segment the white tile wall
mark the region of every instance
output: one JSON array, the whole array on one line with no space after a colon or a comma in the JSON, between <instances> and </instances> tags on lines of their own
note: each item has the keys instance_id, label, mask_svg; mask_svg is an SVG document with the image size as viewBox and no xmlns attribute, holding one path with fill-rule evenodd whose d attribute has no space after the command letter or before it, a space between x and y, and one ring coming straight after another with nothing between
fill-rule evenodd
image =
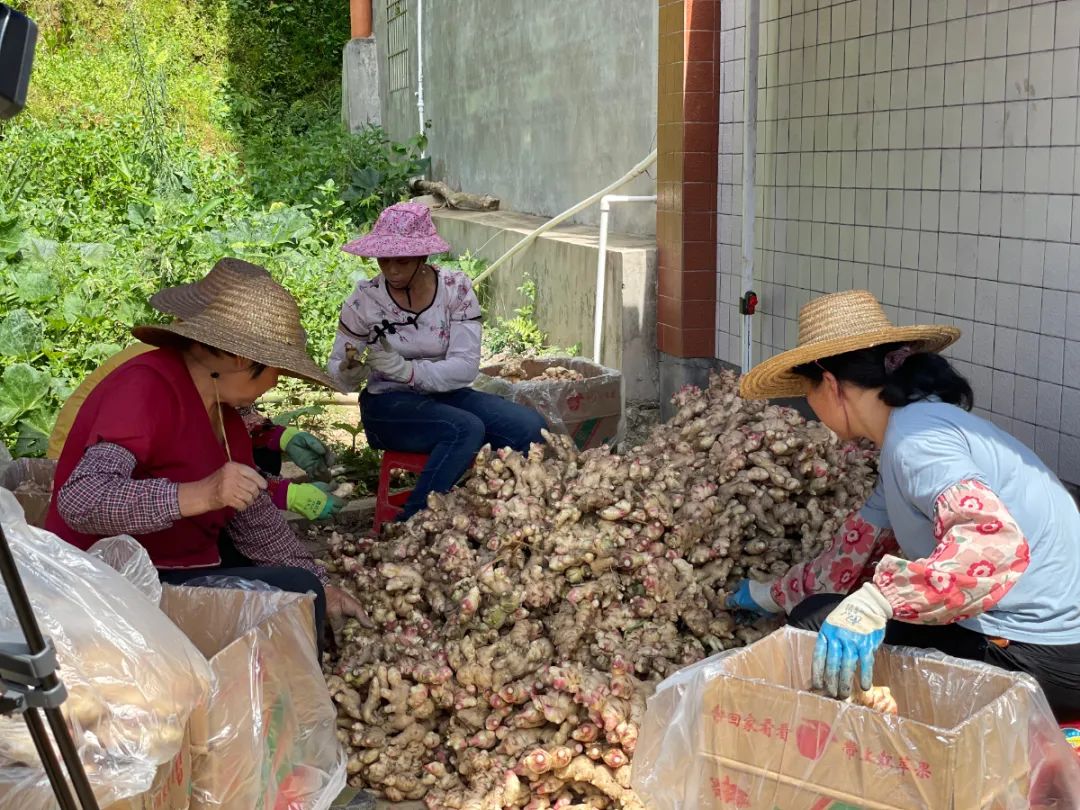
<instances>
[{"instance_id":1,"label":"white tile wall","mask_svg":"<svg viewBox=\"0 0 1080 810\"><path fill-rule=\"evenodd\" d=\"M869 288L897 323L940 322L960 325L965 337L947 353L974 386L979 411L1036 449L1067 480L1080 484L1080 200L1080 0L761 0L755 282L762 306L754 322L755 358L767 357L796 343L798 308L813 296L840 289ZM742 190L745 0L736 0L724 16L720 109L718 358L738 364Z\"/></svg>"}]
</instances>

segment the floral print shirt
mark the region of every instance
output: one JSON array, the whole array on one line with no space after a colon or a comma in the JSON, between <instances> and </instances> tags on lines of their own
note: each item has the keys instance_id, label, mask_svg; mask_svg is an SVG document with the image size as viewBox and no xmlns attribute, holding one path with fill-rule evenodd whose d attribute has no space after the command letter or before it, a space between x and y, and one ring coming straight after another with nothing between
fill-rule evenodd
<instances>
[{"instance_id":1,"label":"floral print shirt","mask_svg":"<svg viewBox=\"0 0 1080 810\"><path fill-rule=\"evenodd\" d=\"M771 597L778 607L788 613L807 597L822 593L847 594L873 578L874 566L887 553L897 553L899 549L885 513L883 495L879 486L863 508L848 517L841 528L816 558L794 566L782 577L774 582L771 589Z\"/></svg>"},{"instance_id":2,"label":"floral print shirt","mask_svg":"<svg viewBox=\"0 0 1080 810\"><path fill-rule=\"evenodd\" d=\"M902 558L893 530L873 525L861 511L850 516L819 557L794 567L772 585L771 596L778 606L789 611L809 595L821 593L849 593L871 580L889 600L896 619L931 624L959 621L995 607L1029 565L1028 543L1003 505L985 486L975 481L965 481L941 495L934 518L939 546L929 558L912 562Z\"/></svg>"},{"instance_id":3,"label":"floral print shirt","mask_svg":"<svg viewBox=\"0 0 1080 810\"><path fill-rule=\"evenodd\" d=\"M413 389L430 392L452 391L472 385L479 370L481 347L481 309L468 276L464 272L435 267L437 287L432 304L420 312L411 312L400 307L392 298L381 274L372 279L362 280L342 306L338 330L329 364L330 373L334 374L345 357L346 346L350 344L359 351L385 337L391 349L412 362L413 378L410 384L398 383L373 374L368 378L367 391L372 394Z\"/></svg>"},{"instance_id":4,"label":"floral print shirt","mask_svg":"<svg viewBox=\"0 0 1080 810\"><path fill-rule=\"evenodd\" d=\"M920 402L893 411L882 449L880 484L861 511L852 515L819 558L795 567L773 585L770 596L788 612L808 594L826 592L846 593L871 580L889 601L898 620L928 624L956 622L991 637L1051 645L1080 643L1080 512L1060 482L1028 448L992 424L957 407L938 402Z\"/></svg>"}]
</instances>

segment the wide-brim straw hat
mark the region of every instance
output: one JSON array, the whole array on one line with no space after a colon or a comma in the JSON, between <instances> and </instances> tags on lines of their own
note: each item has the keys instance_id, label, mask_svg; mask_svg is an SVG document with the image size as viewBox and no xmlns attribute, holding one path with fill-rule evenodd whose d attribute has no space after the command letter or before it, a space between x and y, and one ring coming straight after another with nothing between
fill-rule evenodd
<instances>
[{"instance_id":1,"label":"wide-brim straw hat","mask_svg":"<svg viewBox=\"0 0 1080 810\"><path fill-rule=\"evenodd\" d=\"M346 243L341 249L347 253L370 258L421 257L448 252L450 245L438 235L428 207L419 203L405 202L393 205L383 210L371 232L364 236Z\"/></svg>"},{"instance_id":2,"label":"wide-brim straw hat","mask_svg":"<svg viewBox=\"0 0 1080 810\"><path fill-rule=\"evenodd\" d=\"M213 348L236 355L278 370L287 375L310 381L334 390L339 390L337 385L307 354L307 336L301 324L299 308L290 293L268 275L244 273L223 276L215 293L203 308L186 318L167 325L139 326L131 331L138 340L157 346L172 346L187 340L197 341Z\"/></svg>"},{"instance_id":3,"label":"wide-brim straw hat","mask_svg":"<svg viewBox=\"0 0 1080 810\"><path fill-rule=\"evenodd\" d=\"M233 280L248 278L272 278L267 270L260 266L235 258L223 258L217 262L207 275L198 281L166 288L159 291L150 298L149 302L152 307L161 312L185 320L189 320L201 311Z\"/></svg>"},{"instance_id":4,"label":"wide-brim straw hat","mask_svg":"<svg viewBox=\"0 0 1080 810\"><path fill-rule=\"evenodd\" d=\"M916 352L940 352L960 338L960 330L955 327L942 325L921 325L898 327L891 323L877 299L868 291L856 290L825 295L808 302L799 312L799 339L796 347L764 361L743 376L740 382L740 395L747 399L763 399L804 396L809 391L809 380L792 372L795 367L852 351L893 343L907 344Z\"/></svg>"}]
</instances>

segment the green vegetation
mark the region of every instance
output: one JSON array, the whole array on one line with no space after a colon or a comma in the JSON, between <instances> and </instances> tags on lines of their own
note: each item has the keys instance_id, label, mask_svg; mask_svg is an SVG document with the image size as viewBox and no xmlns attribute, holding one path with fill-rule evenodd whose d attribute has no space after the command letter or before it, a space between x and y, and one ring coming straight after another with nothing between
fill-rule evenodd
<instances>
[{"instance_id":1,"label":"green vegetation","mask_svg":"<svg viewBox=\"0 0 1080 810\"><path fill-rule=\"evenodd\" d=\"M233 255L263 264L300 299L315 358L328 356L341 302L359 277L372 271L371 264L340 252L339 245L369 225L382 206L406 196L408 178L426 169L421 136L407 144L392 144L378 128L350 136L340 125L340 51L349 34L346 0L297 0L264 3L253 0L31 0L14 4L37 20L42 32L26 112L0 129L0 441L22 454L41 453L57 407L72 386L128 340L130 326L159 318L145 303L155 289L201 277L220 256Z\"/></svg>"}]
</instances>

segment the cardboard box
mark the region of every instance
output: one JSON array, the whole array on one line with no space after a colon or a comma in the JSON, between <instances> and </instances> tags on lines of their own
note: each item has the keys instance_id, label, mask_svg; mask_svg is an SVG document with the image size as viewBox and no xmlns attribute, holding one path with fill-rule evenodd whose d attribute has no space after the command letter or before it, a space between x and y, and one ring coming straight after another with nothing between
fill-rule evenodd
<instances>
[{"instance_id":1,"label":"cardboard box","mask_svg":"<svg viewBox=\"0 0 1080 810\"><path fill-rule=\"evenodd\" d=\"M109 805L102 810L189 810L191 798L192 756L189 733L185 738L183 745L173 760L162 764L158 769L151 787L147 792Z\"/></svg>"},{"instance_id":2,"label":"cardboard box","mask_svg":"<svg viewBox=\"0 0 1080 810\"><path fill-rule=\"evenodd\" d=\"M815 634L785 628L746 648L696 666L660 685L650 705L634 760L634 786L653 807L693 810L1018 810L1080 807L1080 774L1038 686L1031 677L923 651L883 648L875 661L874 684L889 686L901 710L898 717L808 692Z\"/></svg>"},{"instance_id":3,"label":"cardboard box","mask_svg":"<svg viewBox=\"0 0 1080 810\"><path fill-rule=\"evenodd\" d=\"M622 430L622 376L620 372L581 358L561 357L522 359L521 365L531 378L515 384L498 376L503 364L490 365L480 369L480 375L474 387L534 408L546 419L552 431L570 435L580 450L615 443ZM542 379L543 370L553 366L562 366L581 373L586 378L581 381Z\"/></svg>"},{"instance_id":4,"label":"cardboard box","mask_svg":"<svg viewBox=\"0 0 1080 810\"><path fill-rule=\"evenodd\" d=\"M192 717L192 810L287 807L294 810L324 807L344 786L344 756L336 736L336 716L317 657L314 635L313 596L278 591L165 586L160 608L183 630L210 662L215 681L208 707Z\"/></svg>"},{"instance_id":5,"label":"cardboard box","mask_svg":"<svg viewBox=\"0 0 1080 810\"><path fill-rule=\"evenodd\" d=\"M732 656L730 676L713 681L702 709L710 719L705 744L714 764L714 785L723 806L793 810L838 810L842 808L884 810L923 808L963 810L999 810L1027 808L1030 780L1028 712L1000 714L1003 706L1028 704L1028 690L1006 671L972 670L966 678L961 662L899 656L883 650L875 661L875 683L890 686L902 713L899 719L808 692L814 634L798 634L792 651L787 634L776 634ZM940 686L968 682L967 693L941 693Z\"/></svg>"},{"instance_id":6,"label":"cardboard box","mask_svg":"<svg viewBox=\"0 0 1080 810\"><path fill-rule=\"evenodd\" d=\"M46 519L50 502L57 463L52 460L36 458L19 458L5 466L0 473L0 486L12 492L24 511L26 520L31 526L42 528Z\"/></svg>"}]
</instances>

